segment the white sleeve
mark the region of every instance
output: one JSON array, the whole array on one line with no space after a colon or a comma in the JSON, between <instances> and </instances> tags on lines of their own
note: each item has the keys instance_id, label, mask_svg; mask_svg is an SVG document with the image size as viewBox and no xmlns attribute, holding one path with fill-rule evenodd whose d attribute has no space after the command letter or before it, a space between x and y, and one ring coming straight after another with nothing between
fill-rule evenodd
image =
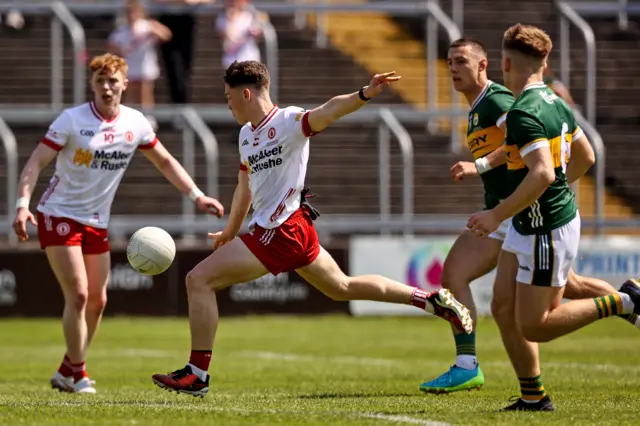
<instances>
[{"instance_id":1,"label":"white sleeve","mask_svg":"<svg viewBox=\"0 0 640 426\"><path fill-rule=\"evenodd\" d=\"M140 114L138 129L138 133L132 136L138 139L138 149L150 149L154 147L158 141L157 137L151 125L147 119L144 115Z\"/></svg>"},{"instance_id":2,"label":"white sleeve","mask_svg":"<svg viewBox=\"0 0 640 426\"><path fill-rule=\"evenodd\" d=\"M54 150L59 151L65 146L68 141L69 137L72 133L73 124L71 115L66 110L62 112L50 126L45 136L41 142Z\"/></svg>"},{"instance_id":3,"label":"white sleeve","mask_svg":"<svg viewBox=\"0 0 640 426\"><path fill-rule=\"evenodd\" d=\"M244 128L240 131L238 139L238 144L240 159L239 169L242 171L247 172L249 171L249 164L247 160L243 154L243 150L241 147L249 144L248 139L244 134L243 129L244 131Z\"/></svg>"},{"instance_id":4,"label":"white sleeve","mask_svg":"<svg viewBox=\"0 0 640 426\"><path fill-rule=\"evenodd\" d=\"M320 132L312 132L308 119L309 111L296 107L289 107L284 112L284 119L289 131L294 132L294 134L302 136L305 139L309 138Z\"/></svg>"}]
</instances>

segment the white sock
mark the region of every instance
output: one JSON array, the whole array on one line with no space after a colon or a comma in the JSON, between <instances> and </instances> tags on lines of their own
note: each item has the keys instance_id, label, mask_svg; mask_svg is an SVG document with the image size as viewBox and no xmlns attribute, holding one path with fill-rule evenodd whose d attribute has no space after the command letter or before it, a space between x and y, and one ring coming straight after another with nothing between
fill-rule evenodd
<instances>
[{"instance_id":1,"label":"white sock","mask_svg":"<svg viewBox=\"0 0 640 426\"><path fill-rule=\"evenodd\" d=\"M467 370L471 370L475 369L478 364L476 355L457 355L455 365L460 368Z\"/></svg>"},{"instance_id":2,"label":"white sock","mask_svg":"<svg viewBox=\"0 0 640 426\"><path fill-rule=\"evenodd\" d=\"M633 313L635 305L631 298L628 294L621 292L617 292L620 297L622 301L623 309L623 314L628 314Z\"/></svg>"},{"instance_id":3,"label":"white sock","mask_svg":"<svg viewBox=\"0 0 640 426\"><path fill-rule=\"evenodd\" d=\"M190 364L187 364L191 369L193 373L199 377L202 381L206 381L207 375L208 377L208 372L199 368L194 365L189 363Z\"/></svg>"}]
</instances>

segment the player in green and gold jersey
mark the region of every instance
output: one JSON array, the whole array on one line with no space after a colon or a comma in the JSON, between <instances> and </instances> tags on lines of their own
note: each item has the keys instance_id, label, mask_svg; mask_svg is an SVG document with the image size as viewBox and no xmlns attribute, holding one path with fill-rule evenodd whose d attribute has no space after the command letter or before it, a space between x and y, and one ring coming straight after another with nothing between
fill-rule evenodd
<instances>
[{"instance_id":1,"label":"player in green and gold jersey","mask_svg":"<svg viewBox=\"0 0 640 426\"><path fill-rule=\"evenodd\" d=\"M471 108L468 117L467 144L476 162L459 161L451 169L452 179L459 180L480 175L483 182L485 194L485 209L492 209L511 194L512 189L507 179L508 171L503 147L505 137L503 127L507 112L515 100L510 90L487 79L487 53L481 42L473 39L461 39L452 43L449 50L449 67L454 87L465 96ZM496 267L501 248L511 222L508 218L487 238L480 238L469 231L463 232L456 241L446 259L442 276L442 285L455 293L457 298L470 309L475 321L476 311L469 284L492 270ZM475 332L469 334L454 330L457 357L455 364L446 372L437 378L421 385L420 390L433 393L446 393L481 387L484 383L484 377L476 359ZM616 291L607 282L593 278L581 277L570 271L565 295L568 299L602 296ZM576 169L586 171L592 163L592 157L581 158L578 154L572 161L584 164Z\"/></svg>"},{"instance_id":2,"label":"player in green and gold jersey","mask_svg":"<svg viewBox=\"0 0 640 426\"><path fill-rule=\"evenodd\" d=\"M555 409L542 384L537 342L546 342L576 330L601 318L621 314L640 314L640 284L635 280L627 280L618 291L605 296L560 303L573 261L577 255L580 236L580 220L574 194L568 185L585 173L584 163L569 160L569 155L585 157L593 155L589 142L578 125L569 106L543 83L543 74L552 45L549 36L539 28L517 24L505 31L502 52L502 67L505 84L517 98L507 114L505 149L507 160L507 178L511 194L493 208L475 214L469 219L468 228L480 236L489 236L505 220L513 216L513 222L507 233L498 262L498 270L494 288L493 313L521 386L521 398L504 410L551 411Z\"/></svg>"}]
</instances>

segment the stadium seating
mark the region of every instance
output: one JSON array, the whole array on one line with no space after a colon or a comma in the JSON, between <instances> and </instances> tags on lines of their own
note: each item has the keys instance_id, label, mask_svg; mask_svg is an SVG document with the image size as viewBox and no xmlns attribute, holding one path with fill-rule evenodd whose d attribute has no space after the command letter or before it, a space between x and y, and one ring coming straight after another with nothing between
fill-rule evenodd
<instances>
[{"instance_id":1,"label":"stadium seating","mask_svg":"<svg viewBox=\"0 0 640 426\"><path fill-rule=\"evenodd\" d=\"M636 212L640 206L640 190L635 183L638 177L636 154L632 146L639 125L637 100L640 92L637 76L628 70L636 70L640 57L628 54L628 49L637 49L639 41L616 38L614 22L592 20L598 39L598 126L607 146L607 175L611 192L622 197ZM339 124L314 138L308 182L321 196L315 203L326 213L374 213L378 212L377 129L375 125L349 125ZM278 31L280 50L280 105L321 103L332 95L353 90L366 82L371 74L360 63L331 45L324 49L315 48L313 29L299 30L293 25L293 16L273 16L272 21ZM482 203L479 183L453 184L448 175L449 166L459 159L468 159L467 154L450 154L448 137L429 135L423 126L407 126L414 141L415 156L415 209L417 213L470 213ZM47 103L50 98L49 80L50 72L49 41L50 17L32 15L25 30L0 37L0 46L6 57L0 64L0 103ZM465 35L481 38L489 48L491 78L500 81L499 54L501 34L509 24L519 21L539 25L548 30L559 46L557 35L557 17L552 0L522 1L515 9L508 0L465 2ZM124 179L113 213L179 213L180 197L168 190L168 184L143 160L137 160ZM197 103L223 103L220 41L214 32L214 15L201 15L199 19L193 82L193 101ZM227 206L230 202L236 178L238 126L209 123L221 144L221 199ZM79 17L86 30L88 57L103 52L106 38L113 27L113 17ZM583 103L584 71L584 51L578 32L573 29L571 60L572 65L571 84L572 92L578 103ZM20 168L43 132L43 126L13 127L20 142ZM392 211L401 212L401 160L399 150L392 146ZM181 159L180 132L168 123L161 123L160 137L174 154ZM70 42L65 40L65 102L71 102L72 66ZM158 103L169 102L167 86L162 75L156 90ZM400 105L405 99L390 91L375 102ZM424 20L400 19L407 30L424 27ZM198 161L197 173L200 184L204 182L204 162L201 157ZM0 211L4 211L4 186L0 184ZM550 61L557 68L558 48ZM141 184L146 195L143 201L138 195ZM449 11L449 2L441 2L444 10ZM38 192L47 184L42 178ZM616 198L608 197L607 202L612 205ZM442 58L446 49L441 48L439 53Z\"/></svg>"},{"instance_id":2,"label":"stadium seating","mask_svg":"<svg viewBox=\"0 0 640 426\"><path fill-rule=\"evenodd\" d=\"M378 213L378 170L377 125L349 125L339 124L314 138L308 182L321 197L314 202L324 213ZM355 90L367 82L371 75L350 58L331 48L315 49L313 31L296 31L291 16L271 18L279 34L280 54L280 105L319 104L334 95ZM424 126L408 126L415 143L415 212L420 213L468 213L477 209L482 200L478 184L455 185L449 178L449 168L459 157L449 152L448 137L426 136ZM46 103L50 99L48 82L50 73L49 42L50 19L46 17L32 17L28 30L6 39L0 38L0 48L17 61L4 61L0 66L9 67L8 62L18 72L11 74L6 67L0 78L1 87L15 87L12 97L0 90L0 103ZM173 192L148 162L137 159L124 179L112 213L149 214L159 212L177 214L180 210L180 197ZM198 36L193 83L194 90L193 101L197 103L223 103L221 56L220 43L213 29L214 15L201 15L198 20ZM221 145L221 200L229 206L237 175L237 126L209 123ZM113 21L110 17L80 18L86 30L88 57L102 52ZM46 129L42 126L13 126L20 144L20 168L24 165L29 154ZM392 212L401 213L402 164L399 149L392 145ZM167 123L161 123L160 137L177 158L181 158L180 133ZM72 72L71 49L68 39L65 48L65 102L71 102ZM157 85L157 103L169 102L164 76ZM390 92L383 95L375 102L400 105L401 99ZM204 185L204 161L200 157L197 169L199 184ZM51 167L43 175L36 191L36 197L44 190ZM2 186L0 190L0 206L4 203Z\"/></svg>"}]
</instances>

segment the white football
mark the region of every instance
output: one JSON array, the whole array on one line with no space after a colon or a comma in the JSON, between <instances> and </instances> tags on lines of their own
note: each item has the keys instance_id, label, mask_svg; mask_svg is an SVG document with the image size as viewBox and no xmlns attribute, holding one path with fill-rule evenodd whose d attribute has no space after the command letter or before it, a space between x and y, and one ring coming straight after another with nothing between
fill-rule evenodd
<instances>
[{"instance_id":1,"label":"white football","mask_svg":"<svg viewBox=\"0 0 640 426\"><path fill-rule=\"evenodd\" d=\"M167 270L170 266L175 258L176 248L173 238L163 229L156 227L144 227L135 232L130 239L126 250L127 258L130 264L135 271L145 275L157 275Z\"/></svg>"}]
</instances>

